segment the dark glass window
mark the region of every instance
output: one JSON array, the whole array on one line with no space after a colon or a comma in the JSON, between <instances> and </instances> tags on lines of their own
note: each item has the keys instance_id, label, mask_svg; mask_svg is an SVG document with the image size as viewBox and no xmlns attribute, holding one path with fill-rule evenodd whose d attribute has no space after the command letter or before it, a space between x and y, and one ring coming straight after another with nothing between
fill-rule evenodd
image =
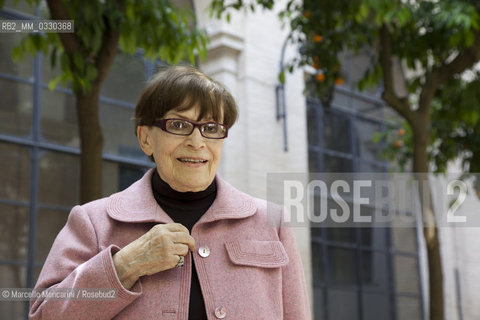
<instances>
[{"instance_id":1,"label":"dark glass window","mask_svg":"<svg viewBox=\"0 0 480 320\"><path fill-rule=\"evenodd\" d=\"M41 92L41 108L40 121L42 138L50 142L70 147L79 148L80 144L77 121L77 114L75 108L75 97L71 92L59 91L61 90L52 91L47 88L43 88Z\"/></svg>"},{"instance_id":2,"label":"dark glass window","mask_svg":"<svg viewBox=\"0 0 480 320\"><path fill-rule=\"evenodd\" d=\"M352 172L353 170L353 164L352 159L347 158L340 156L333 156L325 153L323 156L324 168L325 171L330 172L336 172L340 173L347 172Z\"/></svg>"},{"instance_id":3,"label":"dark glass window","mask_svg":"<svg viewBox=\"0 0 480 320\"><path fill-rule=\"evenodd\" d=\"M378 143L374 143L372 138L375 133L382 131L381 124L372 121L368 121L363 119L357 119L354 123L354 127L356 139L356 146L357 144L356 152L358 157L365 161L376 161L381 162L382 160L380 156L381 149L381 145Z\"/></svg>"},{"instance_id":4,"label":"dark glass window","mask_svg":"<svg viewBox=\"0 0 480 320\"><path fill-rule=\"evenodd\" d=\"M362 307L363 311L362 314L364 319L391 319L392 309L391 303L388 295L375 293L366 292L362 296ZM410 318L413 319L421 319L419 318Z\"/></svg>"},{"instance_id":5,"label":"dark glass window","mask_svg":"<svg viewBox=\"0 0 480 320\"><path fill-rule=\"evenodd\" d=\"M53 242L57 234L65 224L71 208L79 202L79 139L74 95L68 84L60 84L54 91L48 90L48 82L59 75L59 68L51 69L48 55L39 54L34 57L27 55L21 63L14 63L11 57L12 49L18 45L24 35L18 34L0 35L0 164L3 169L0 173L0 287L7 288L33 287ZM145 60L139 55L132 56L118 53L100 96L100 118L105 140L103 168L103 191L105 196L124 189L139 178L152 165L139 148L131 120L138 95L153 71L155 62ZM26 319L27 302L21 301L0 303L0 312L2 319ZM18 19L34 18L35 10L22 1L6 0L4 7L8 9L9 20L12 14ZM0 9L0 21L7 12Z\"/></svg>"},{"instance_id":6,"label":"dark glass window","mask_svg":"<svg viewBox=\"0 0 480 320\"><path fill-rule=\"evenodd\" d=\"M318 145L319 140L318 121L312 121L311 125L309 125L307 129L308 135L308 141L311 142L310 144L315 146ZM313 107L307 107L307 119L317 119L317 110Z\"/></svg>"},{"instance_id":7,"label":"dark glass window","mask_svg":"<svg viewBox=\"0 0 480 320\"><path fill-rule=\"evenodd\" d=\"M327 280L330 284L335 285L350 285L354 286L357 282L357 270L359 266L357 264L356 254L355 250L343 248L335 246L328 246L328 253L327 255L329 271L329 276Z\"/></svg>"},{"instance_id":8,"label":"dark glass window","mask_svg":"<svg viewBox=\"0 0 480 320\"><path fill-rule=\"evenodd\" d=\"M314 318L323 320L354 319L362 320L411 319L422 319L422 297L420 287L416 230L411 228L391 228L365 225L361 226L344 223L334 223L328 218L323 222L311 223ZM345 86L341 90L337 89L332 104L329 108L322 107L321 103L313 97L307 98L308 154L310 172L318 172L327 184L339 177L346 177L342 173L360 173L384 172L389 168L381 157L382 145L373 142L373 135L386 127L383 116L383 104L374 98L369 100L363 95L358 95ZM361 205L361 216L376 211L374 207ZM335 209L339 210L339 206L334 200L328 199L328 210ZM314 200L314 216L320 216L321 205ZM354 204L344 198L352 209Z\"/></svg>"},{"instance_id":9,"label":"dark glass window","mask_svg":"<svg viewBox=\"0 0 480 320\"><path fill-rule=\"evenodd\" d=\"M0 70L0 95L1 99L0 118L0 134L5 134L24 137L30 134L32 120L33 96L33 89L30 84L13 80L9 78L2 78Z\"/></svg>"},{"instance_id":10,"label":"dark glass window","mask_svg":"<svg viewBox=\"0 0 480 320\"><path fill-rule=\"evenodd\" d=\"M308 154L309 160L309 171L312 172L316 172L320 171L320 165L318 155L319 154L317 150L314 150L309 148Z\"/></svg>"},{"instance_id":11,"label":"dark glass window","mask_svg":"<svg viewBox=\"0 0 480 320\"><path fill-rule=\"evenodd\" d=\"M352 228L330 227L326 228L327 238L330 241L340 242L351 243L355 243L356 241L356 229Z\"/></svg>"},{"instance_id":12,"label":"dark glass window","mask_svg":"<svg viewBox=\"0 0 480 320\"><path fill-rule=\"evenodd\" d=\"M321 244L317 243L313 242L315 243L312 243L312 251L316 253L316 254L312 256L312 263L314 272L313 273L313 281L315 285L320 285L322 284L324 280L323 276L322 255L322 248Z\"/></svg>"},{"instance_id":13,"label":"dark glass window","mask_svg":"<svg viewBox=\"0 0 480 320\"><path fill-rule=\"evenodd\" d=\"M359 315L358 311L359 309L358 300L356 292L348 290L340 289L327 289L328 299L328 319L343 320L359 320Z\"/></svg>"},{"instance_id":14,"label":"dark glass window","mask_svg":"<svg viewBox=\"0 0 480 320\"><path fill-rule=\"evenodd\" d=\"M350 152L351 148L350 129L349 118L344 115L339 113L326 111L323 115L323 147L330 150L348 153Z\"/></svg>"}]
</instances>

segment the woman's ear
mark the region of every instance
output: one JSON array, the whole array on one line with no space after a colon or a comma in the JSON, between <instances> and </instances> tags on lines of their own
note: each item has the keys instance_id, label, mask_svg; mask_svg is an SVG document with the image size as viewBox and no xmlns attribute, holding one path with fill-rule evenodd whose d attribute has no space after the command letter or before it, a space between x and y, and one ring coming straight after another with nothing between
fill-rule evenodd
<instances>
[{"instance_id":1,"label":"woman's ear","mask_svg":"<svg viewBox=\"0 0 480 320\"><path fill-rule=\"evenodd\" d=\"M151 135L151 130L149 127L145 126L138 126L137 129L137 136L139 143L140 146L143 152L148 156L152 156L153 152L153 139Z\"/></svg>"}]
</instances>

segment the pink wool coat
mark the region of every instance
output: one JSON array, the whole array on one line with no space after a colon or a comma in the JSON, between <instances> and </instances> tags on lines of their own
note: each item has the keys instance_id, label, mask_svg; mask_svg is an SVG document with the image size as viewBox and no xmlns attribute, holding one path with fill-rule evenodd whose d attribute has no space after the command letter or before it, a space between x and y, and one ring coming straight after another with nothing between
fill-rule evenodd
<instances>
[{"instance_id":1,"label":"pink wool coat","mask_svg":"<svg viewBox=\"0 0 480 320\"><path fill-rule=\"evenodd\" d=\"M57 236L38 279L36 288L112 288L117 290L117 300L83 300L73 299L31 300L30 319L188 319L188 311L192 261L194 259L204 299L208 319L244 319L249 320L270 319L274 320L285 319L297 320L310 319L310 311L302 266L292 231L281 222L281 208L268 206L266 201L254 198L239 191L217 176L217 196L212 205L193 228L192 235L196 241L196 250L185 257L185 265L149 276L142 276L130 290L123 288L116 274L112 257L118 250L147 232L155 224L172 222L169 216L159 207L152 194L151 177L152 169L145 176L125 190L106 198L73 208L66 225Z\"/></svg>"}]
</instances>

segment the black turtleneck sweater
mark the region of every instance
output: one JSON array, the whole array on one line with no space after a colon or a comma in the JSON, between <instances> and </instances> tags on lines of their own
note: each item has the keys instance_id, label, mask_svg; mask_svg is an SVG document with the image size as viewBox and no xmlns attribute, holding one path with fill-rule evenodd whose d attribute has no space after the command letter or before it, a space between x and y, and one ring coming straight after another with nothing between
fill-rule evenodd
<instances>
[{"instance_id":1,"label":"black turtleneck sweater","mask_svg":"<svg viewBox=\"0 0 480 320\"><path fill-rule=\"evenodd\" d=\"M161 179L155 169L152 179L152 186L154 198L160 206L171 218L175 222L182 224L191 232L194 225L208 209L213 202L216 196L216 186L215 179L205 190L198 192L179 192L171 188L166 182ZM189 309L189 320L203 320L207 319L204 300L195 266L192 258L192 272L190 296Z\"/></svg>"}]
</instances>

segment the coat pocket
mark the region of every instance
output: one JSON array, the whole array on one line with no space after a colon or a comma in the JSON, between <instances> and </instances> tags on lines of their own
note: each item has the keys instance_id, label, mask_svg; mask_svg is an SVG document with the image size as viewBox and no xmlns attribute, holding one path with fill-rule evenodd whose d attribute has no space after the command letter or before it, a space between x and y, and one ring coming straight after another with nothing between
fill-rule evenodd
<instances>
[{"instance_id":1,"label":"coat pocket","mask_svg":"<svg viewBox=\"0 0 480 320\"><path fill-rule=\"evenodd\" d=\"M275 268L287 265L289 261L289 259L283 244L279 241L269 241L247 240L235 241L226 242L225 244L228 255L231 261L236 265L270 268Z\"/></svg>"}]
</instances>

